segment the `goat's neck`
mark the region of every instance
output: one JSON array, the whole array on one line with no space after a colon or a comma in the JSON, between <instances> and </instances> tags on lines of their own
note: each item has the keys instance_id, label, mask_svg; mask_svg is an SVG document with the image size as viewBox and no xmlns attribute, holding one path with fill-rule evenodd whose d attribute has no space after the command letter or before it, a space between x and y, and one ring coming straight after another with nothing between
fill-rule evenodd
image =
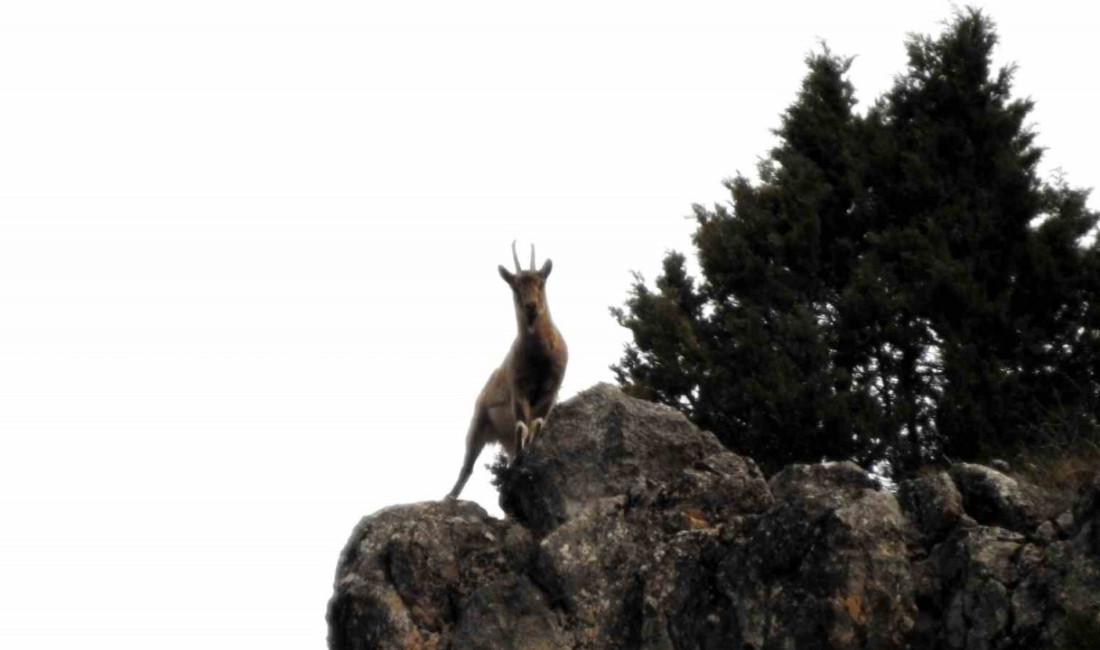
<instances>
[{"instance_id":1,"label":"goat's neck","mask_svg":"<svg viewBox=\"0 0 1100 650\"><path fill-rule=\"evenodd\" d=\"M548 310L532 325L528 327L522 314L517 312L517 333L516 342L522 346L531 349L539 349L548 347L554 331L554 326Z\"/></svg>"}]
</instances>

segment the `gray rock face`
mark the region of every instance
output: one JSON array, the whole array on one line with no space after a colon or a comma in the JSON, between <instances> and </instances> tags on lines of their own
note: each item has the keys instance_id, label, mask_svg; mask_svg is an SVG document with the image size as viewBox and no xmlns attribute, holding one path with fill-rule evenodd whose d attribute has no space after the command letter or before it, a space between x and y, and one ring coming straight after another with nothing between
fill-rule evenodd
<instances>
[{"instance_id":1,"label":"gray rock face","mask_svg":"<svg viewBox=\"0 0 1100 650\"><path fill-rule=\"evenodd\" d=\"M600 384L555 407L550 426L531 450L508 471L501 474L501 508L538 534L544 535L603 497L624 495L651 504L674 519L684 513L701 524L736 514L762 511L772 503L767 485L754 463L725 449L712 434L698 430L679 411L628 397L609 385Z\"/></svg>"},{"instance_id":2,"label":"gray rock face","mask_svg":"<svg viewBox=\"0 0 1100 650\"><path fill-rule=\"evenodd\" d=\"M1076 531L1077 548L1084 552L1090 553L1095 557L1100 557L1100 474L1097 474L1083 490L1080 498L1074 506L1071 520L1072 524L1071 529Z\"/></svg>"},{"instance_id":3,"label":"gray rock face","mask_svg":"<svg viewBox=\"0 0 1100 650\"><path fill-rule=\"evenodd\" d=\"M966 512L981 524L998 526L1021 532L1033 529L1043 521L1057 515L1059 509L1056 501L1034 486L1017 480L989 467L974 464L960 463L951 468L950 474L960 492Z\"/></svg>"},{"instance_id":4,"label":"gray rock face","mask_svg":"<svg viewBox=\"0 0 1100 650\"><path fill-rule=\"evenodd\" d=\"M938 541L967 518L963 505L962 496L949 475L945 471L906 481L900 485L899 498L908 512L916 528L926 541Z\"/></svg>"},{"instance_id":5,"label":"gray rock face","mask_svg":"<svg viewBox=\"0 0 1100 650\"><path fill-rule=\"evenodd\" d=\"M858 466L850 463L831 463L811 466L797 465L784 469L769 482L777 504L757 520L741 542L732 544L722 563L722 577L741 626L735 645L724 647L781 648L869 648L902 647L916 616L906 543L906 523L895 496L882 491Z\"/></svg>"},{"instance_id":6,"label":"gray rock face","mask_svg":"<svg viewBox=\"0 0 1100 650\"><path fill-rule=\"evenodd\" d=\"M497 521L469 502L435 502L392 507L362 519L338 562L334 593L328 608L329 646L335 650L377 648L594 648L779 650L825 648L1099 648L1100 639L1100 476L1070 511L1048 500L1038 489L984 466L965 465L903 483L895 497L852 462L789 466L766 482L752 461L733 454L673 410L629 398L602 384L558 406L536 444L511 467L499 473L502 506L510 518Z\"/></svg>"},{"instance_id":7,"label":"gray rock face","mask_svg":"<svg viewBox=\"0 0 1100 650\"><path fill-rule=\"evenodd\" d=\"M329 647L350 649L475 647L561 648L561 615L552 608L544 592L532 585L524 570L537 553L534 540L523 527L489 517L478 505L468 502L441 503L431 502L388 508L360 521L340 557L335 593L328 607Z\"/></svg>"}]
</instances>

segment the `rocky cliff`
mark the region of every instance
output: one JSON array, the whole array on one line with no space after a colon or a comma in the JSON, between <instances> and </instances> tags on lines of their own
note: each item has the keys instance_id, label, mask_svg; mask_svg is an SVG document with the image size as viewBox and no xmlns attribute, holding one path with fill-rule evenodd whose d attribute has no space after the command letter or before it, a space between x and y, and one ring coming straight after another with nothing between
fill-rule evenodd
<instances>
[{"instance_id":1,"label":"rocky cliff","mask_svg":"<svg viewBox=\"0 0 1100 650\"><path fill-rule=\"evenodd\" d=\"M962 464L906 482L895 492L884 489L854 463L794 464L767 481L752 461L729 451L674 410L630 398L602 384L558 406L541 438L518 463L500 473L501 505L510 517L498 521L470 502L432 502L390 507L361 520L340 556L328 616L330 649L529 649L586 648L706 649L915 648L1100 648L1100 477L1071 505L987 466Z\"/></svg>"}]
</instances>

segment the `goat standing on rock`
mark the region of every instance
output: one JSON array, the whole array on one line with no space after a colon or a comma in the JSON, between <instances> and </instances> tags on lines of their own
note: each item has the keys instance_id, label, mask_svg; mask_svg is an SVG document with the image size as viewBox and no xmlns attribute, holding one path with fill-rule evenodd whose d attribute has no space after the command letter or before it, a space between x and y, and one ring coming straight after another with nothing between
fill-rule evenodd
<instances>
[{"instance_id":1,"label":"goat standing on rock","mask_svg":"<svg viewBox=\"0 0 1100 650\"><path fill-rule=\"evenodd\" d=\"M447 497L454 499L461 493L484 446L490 442L499 443L512 462L532 442L541 430L555 400L565 372L568 356L565 341L551 319L546 300L545 283L552 269L552 262L548 258L540 270L535 270L535 252L532 244L530 267L527 271L521 270L513 241L512 250L516 273L511 273L503 266L498 267L499 273L512 290L518 333L502 365L494 371L477 398L473 417L467 433L465 458L457 481Z\"/></svg>"}]
</instances>

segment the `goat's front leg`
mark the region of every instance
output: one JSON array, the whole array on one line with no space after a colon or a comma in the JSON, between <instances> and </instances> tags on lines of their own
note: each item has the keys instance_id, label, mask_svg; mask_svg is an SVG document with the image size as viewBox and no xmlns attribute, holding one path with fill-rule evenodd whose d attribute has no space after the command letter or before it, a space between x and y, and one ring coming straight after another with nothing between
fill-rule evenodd
<instances>
[{"instance_id":1,"label":"goat's front leg","mask_svg":"<svg viewBox=\"0 0 1100 650\"><path fill-rule=\"evenodd\" d=\"M529 423L531 420L531 404L525 399L515 399L513 402L513 409L516 422L514 430L517 456L522 453L529 444L531 439Z\"/></svg>"},{"instance_id":2,"label":"goat's front leg","mask_svg":"<svg viewBox=\"0 0 1100 650\"><path fill-rule=\"evenodd\" d=\"M530 426L529 444L533 442L541 431L543 427L555 400L556 396L554 393L540 398L531 409L533 419Z\"/></svg>"}]
</instances>

